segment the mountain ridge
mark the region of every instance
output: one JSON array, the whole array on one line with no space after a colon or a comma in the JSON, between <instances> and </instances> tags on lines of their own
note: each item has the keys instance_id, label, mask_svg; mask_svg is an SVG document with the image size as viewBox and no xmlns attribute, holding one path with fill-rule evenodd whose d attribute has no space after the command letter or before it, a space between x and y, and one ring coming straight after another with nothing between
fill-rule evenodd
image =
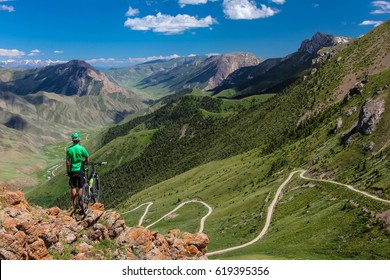
<instances>
[{"instance_id":1,"label":"mountain ridge","mask_svg":"<svg viewBox=\"0 0 390 280\"><path fill-rule=\"evenodd\" d=\"M107 71L106 72L110 79L125 87L136 88L142 91L152 92L151 91L161 92L160 97L177 92L185 88L198 88L202 90L207 90L213 88L223 81L230 73L241 67L251 65L256 65L262 61L251 53L241 52L227 54L194 56L174 58L164 62L160 61L137 65L133 67ZM136 79L132 83L128 84L125 80L132 79L130 75L135 75Z\"/></svg>"},{"instance_id":2,"label":"mountain ridge","mask_svg":"<svg viewBox=\"0 0 390 280\"><path fill-rule=\"evenodd\" d=\"M328 47L333 47L339 45L346 45L351 42L351 38L321 33L317 32L311 39L307 39L302 42L297 52L288 55L282 58L278 58L268 59L256 66L243 68L239 69L233 73L222 83L217 87L212 90L217 94L223 90L234 89L238 92L234 96L241 98L245 96L256 94L279 92L309 71L313 65L312 61L319 56L318 52L322 49Z\"/></svg>"}]
</instances>

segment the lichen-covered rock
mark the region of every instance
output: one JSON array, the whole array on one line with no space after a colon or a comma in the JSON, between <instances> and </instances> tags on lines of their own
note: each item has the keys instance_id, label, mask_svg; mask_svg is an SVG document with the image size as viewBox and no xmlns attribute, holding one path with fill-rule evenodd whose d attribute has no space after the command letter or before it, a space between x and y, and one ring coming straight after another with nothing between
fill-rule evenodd
<instances>
[{"instance_id":1,"label":"lichen-covered rock","mask_svg":"<svg viewBox=\"0 0 390 280\"><path fill-rule=\"evenodd\" d=\"M59 258L79 260L106 259L146 260L205 259L206 248L208 241L207 235L200 233L193 234L185 233L181 234L179 230L171 230L167 237L157 232L151 232L145 227L127 227L118 213L106 214L103 204L95 203L86 217L72 217L64 211L56 207L48 209L29 206L22 192L9 192L2 190L0 196L0 216L1 220L0 237L0 259L17 260L32 260ZM107 248L98 245L103 240L111 245Z\"/></svg>"}]
</instances>

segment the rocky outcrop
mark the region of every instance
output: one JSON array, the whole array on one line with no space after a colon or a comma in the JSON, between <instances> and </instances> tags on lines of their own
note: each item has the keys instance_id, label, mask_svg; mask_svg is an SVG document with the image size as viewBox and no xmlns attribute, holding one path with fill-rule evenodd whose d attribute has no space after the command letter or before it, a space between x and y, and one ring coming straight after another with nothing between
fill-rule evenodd
<instances>
[{"instance_id":1,"label":"rocky outcrop","mask_svg":"<svg viewBox=\"0 0 390 280\"><path fill-rule=\"evenodd\" d=\"M339 131L343 124L343 122L342 118L338 118L336 121L336 123L335 127L331 130L331 134L335 134Z\"/></svg>"},{"instance_id":2,"label":"rocky outcrop","mask_svg":"<svg viewBox=\"0 0 390 280\"><path fill-rule=\"evenodd\" d=\"M360 133L364 135L368 135L372 133L373 132L380 121L385 110L385 100L381 98L376 98L378 99L370 99L366 101L362 107L359 115L359 119L357 127L357 129Z\"/></svg>"},{"instance_id":3,"label":"rocky outcrop","mask_svg":"<svg viewBox=\"0 0 390 280\"><path fill-rule=\"evenodd\" d=\"M320 33L321 32L317 32L310 40L304 40L301 44L300 49L299 47L299 52L306 52L312 54L316 54L321 48L325 47L329 47L350 42L351 38Z\"/></svg>"},{"instance_id":4,"label":"rocky outcrop","mask_svg":"<svg viewBox=\"0 0 390 280\"><path fill-rule=\"evenodd\" d=\"M369 99L365 102L360 111L359 115L359 119L356 125L355 125L345 134L341 138L341 143L344 145L348 145L351 141L354 134L359 133L363 135L369 135L374 132L382 117L385 110L385 100L382 98L378 98L376 99ZM375 144L373 142L369 144L363 145L363 149L369 151L373 149Z\"/></svg>"},{"instance_id":5,"label":"rocky outcrop","mask_svg":"<svg viewBox=\"0 0 390 280\"><path fill-rule=\"evenodd\" d=\"M209 90L215 88L221 84L229 75L239 69L244 67L255 66L262 62L261 60L252 54L248 53L231 53L233 54L228 54L217 56L213 56L206 60L204 64L209 64L215 68L215 73L209 80L207 84L203 90Z\"/></svg>"},{"instance_id":6,"label":"rocky outcrop","mask_svg":"<svg viewBox=\"0 0 390 280\"><path fill-rule=\"evenodd\" d=\"M383 221L386 225L388 230L390 231L390 210L386 211L380 214L377 214L376 217Z\"/></svg>"},{"instance_id":7,"label":"rocky outcrop","mask_svg":"<svg viewBox=\"0 0 390 280\"><path fill-rule=\"evenodd\" d=\"M360 95L364 93L364 85L369 81L367 80L363 80L363 81L355 83L353 87L351 88L350 89L348 93L345 97L344 99L344 103L346 103L353 97L357 95Z\"/></svg>"},{"instance_id":8,"label":"rocky outcrop","mask_svg":"<svg viewBox=\"0 0 390 280\"><path fill-rule=\"evenodd\" d=\"M178 230L171 230L166 237L157 232L152 232L143 227L127 227L118 213L106 214L103 205L98 203L93 205L88 215L84 219L72 217L66 212L56 207L48 209L30 206L21 192L10 192L2 190L1 195L0 218L1 222L0 235L0 259L20 260L64 259L87 260L93 259L154 260L161 259L170 260L207 259L205 255L209 241L207 235L200 233L182 233Z\"/></svg>"}]
</instances>

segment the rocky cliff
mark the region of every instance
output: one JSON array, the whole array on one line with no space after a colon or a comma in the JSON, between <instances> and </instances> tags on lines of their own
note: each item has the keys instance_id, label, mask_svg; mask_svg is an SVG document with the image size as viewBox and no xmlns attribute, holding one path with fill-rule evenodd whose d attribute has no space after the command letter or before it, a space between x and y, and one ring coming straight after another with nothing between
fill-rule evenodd
<instances>
[{"instance_id":1,"label":"rocky cliff","mask_svg":"<svg viewBox=\"0 0 390 280\"><path fill-rule=\"evenodd\" d=\"M308 39L303 41L298 51L301 52L305 52L316 55L315 54L321 49L325 47L329 47L334 46L341 44L345 44L351 41L351 38L341 36L337 36L328 34L324 34L320 32L317 32L310 40Z\"/></svg>"},{"instance_id":2,"label":"rocky cliff","mask_svg":"<svg viewBox=\"0 0 390 280\"><path fill-rule=\"evenodd\" d=\"M29 205L22 192L9 192L2 188L0 199L0 259L17 260L63 259L86 260L96 259L147 260L154 260L158 259L171 260L207 259L205 255L209 239L204 233L182 233L178 230L171 230L166 237L157 232L152 232L143 227L127 227L118 213L106 214L103 204L95 204L88 215L83 218L72 217L66 212L56 207L45 209Z\"/></svg>"}]
</instances>

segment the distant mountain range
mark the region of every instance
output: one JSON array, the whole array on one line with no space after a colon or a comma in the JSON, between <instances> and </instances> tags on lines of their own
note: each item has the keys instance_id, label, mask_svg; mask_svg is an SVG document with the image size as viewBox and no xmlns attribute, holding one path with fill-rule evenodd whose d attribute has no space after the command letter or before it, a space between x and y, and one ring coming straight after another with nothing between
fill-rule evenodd
<instances>
[{"instance_id":1,"label":"distant mountain range","mask_svg":"<svg viewBox=\"0 0 390 280\"><path fill-rule=\"evenodd\" d=\"M8 59L10 60L6 60L0 61L0 66L8 68L18 68L22 69L31 68L36 68L48 66L53 65L66 63L68 61L54 60L50 60L30 59L22 60Z\"/></svg>"},{"instance_id":2,"label":"distant mountain range","mask_svg":"<svg viewBox=\"0 0 390 280\"><path fill-rule=\"evenodd\" d=\"M299 51L284 58L269 59L264 61L252 54L244 52L218 55L209 55L173 58L169 60L156 60L130 67L100 71L83 61L75 60L64 63L29 69L18 69L0 68L0 143L13 143L5 150L30 151L36 153L35 146L40 146L63 139L68 139L69 132L73 130L87 130L117 123L134 113L146 108L156 100L167 96L166 101L158 103L154 110L163 104L168 103L195 88L217 97L232 98L240 98L250 95L269 92L277 93L296 79L309 71L313 65L312 60L317 61L320 57L329 57L316 51L321 48L345 43L349 40L345 38L317 33L311 40L304 41ZM38 60L32 62L40 64Z\"/></svg>"},{"instance_id":3,"label":"distant mountain range","mask_svg":"<svg viewBox=\"0 0 390 280\"><path fill-rule=\"evenodd\" d=\"M198 56L182 58L175 58L168 61L154 61L130 67L105 71L110 80L126 88L130 88L134 90L149 93L152 98L159 97L177 92L185 88L196 88L217 94L225 90L234 90L227 96L236 97L271 92L278 92L300 77L312 68L314 59L321 55L317 52L324 47L346 46L350 42L351 38L318 33L309 40L303 41L298 51L283 58L274 58L263 60L249 53L237 53L209 56Z\"/></svg>"},{"instance_id":4,"label":"distant mountain range","mask_svg":"<svg viewBox=\"0 0 390 280\"><path fill-rule=\"evenodd\" d=\"M9 128L40 135L42 131L46 131L46 136L57 138L68 130L101 126L120 121L126 116L146 107L137 95L130 90L122 88L108 80L106 76L85 62L75 60L67 63L26 70L11 70L1 69L0 74L0 119L2 124Z\"/></svg>"},{"instance_id":5,"label":"distant mountain range","mask_svg":"<svg viewBox=\"0 0 390 280\"><path fill-rule=\"evenodd\" d=\"M135 88L141 91L146 92L158 97L174 93L186 88L197 88L203 90L210 90L217 86L233 72L243 67L258 65L262 60L252 54L243 52L219 55L183 57L172 59L168 61L154 61L127 68L113 69L105 72L108 77L113 81L124 87Z\"/></svg>"},{"instance_id":6,"label":"distant mountain range","mask_svg":"<svg viewBox=\"0 0 390 280\"><path fill-rule=\"evenodd\" d=\"M309 40L305 40L297 52L282 58L268 59L264 61L252 54L243 52L229 54L196 56L153 61L126 68L99 71L84 61L75 60L65 63L24 70L12 70L5 68L0 68L0 93L1 123L9 128L25 131L41 131L46 126L36 121L41 118L68 126L87 127L91 125L103 125L120 121L127 115L146 107L145 101L155 99L187 89L195 88L217 94L225 90L234 90L231 94L222 96L235 98L254 94L278 92L309 71L313 65L313 60L325 54L319 54L319 49L349 44L349 38L317 33Z\"/></svg>"}]
</instances>

